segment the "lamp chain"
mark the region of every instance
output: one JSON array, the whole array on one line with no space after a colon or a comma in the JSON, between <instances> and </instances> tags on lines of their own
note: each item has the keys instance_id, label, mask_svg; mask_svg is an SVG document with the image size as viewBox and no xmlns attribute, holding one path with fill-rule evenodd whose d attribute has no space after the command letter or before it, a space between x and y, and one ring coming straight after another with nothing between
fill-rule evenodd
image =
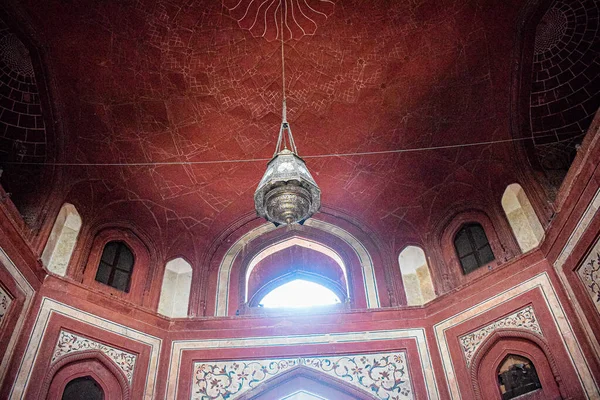
<instances>
[{"instance_id":1,"label":"lamp chain","mask_svg":"<svg viewBox=\"0 0 600 400\"><path fill-rule=\"evenodd\" d=\"M284 8L285 0L280 0L280 7L281 11L280 18L281 31L277 33L280 34L282 75L282 122L274 156L284 149L287 149L288 140L292 152L297 154L297 150L287 118L286 90L285 71L284 41Z\"/></svg>"}]
</instances>

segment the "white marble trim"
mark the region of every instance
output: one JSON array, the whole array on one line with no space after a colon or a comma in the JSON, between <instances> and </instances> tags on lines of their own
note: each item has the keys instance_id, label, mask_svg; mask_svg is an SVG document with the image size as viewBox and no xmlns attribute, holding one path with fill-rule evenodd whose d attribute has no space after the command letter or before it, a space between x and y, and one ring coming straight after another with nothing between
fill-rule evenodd
<instances>
[{"instance_id":1,"label":"white marble trim","mask_svg":"<svg viewBox=\"0 0 600 400\"><path fill-rule=\"evenodd\" d=\"M376 331L321 334L239 338L196 340L173 340L171 347L171 357L169 365L167 388L165 395L165 400L172 400L177 399L177 392L179 385L179 373L182 366L181 362L183 351L217 349L226 349L256 347L274 347L342 343L351 343L384 340L413 339L416 343L420 360L408 360L409 364L420 366L425 382L429 400L439 400L440 397L425 334L425 329L414 329L407 329Z\"/></svg>"},{"instance_id":2,"label":"white marble trim","mask_svg":"<svg viewBox=\"0 0 600 400\"><path fill-rule=\"evenodd\" d=\"M43 341L47 325L53 313L66 316L76 320L144 344L149 346L151 350L143 398L149 400L154 398L157 371L162 341L161 339L94 315L49 298L44 297L39 310L20 365L9 396L11 400L24 398L27 386L38 355L39 347Z\"/></svg>"},{"instance_id":3,"label":"white marble trim","mask_svg":"<svg viewBox=\"0 0 600 400\"><path fill-rule=\"evenodd\" d=\"M365 393L369 393L380 399L413 400L415 396L405 350L391 352L375 353L356 353L340 355L303 357L216 361L203 360L194 363L194 374L190 384L192 400L225 398L229 400L233 400L251 391L278 376L284 374L294 368L300 366L344 382Z\"/></svg>"},{"instance_id":4,"label":"white marble trim","mask_svg":"<svg viewBox=\"0 0 600 400\"><path fill-rule=\"evenodd\" d=\"M25 294L25 300L20 314L0 365L0 387L1 387L5 377L10 360L14 352L14 349L21 334L25 320L25 319L29 312L35 292L34 288L29 283L25 277L21 273L16 266L4 251L4 250L0 248L0 261L6 268L17 284L19 288Z\"/></svg>"},{"instance_id":5,"label":"white marble trim","mask_svg":"<svg viewBox=\"0 0 600 400\"><path fill-rule=\"evenodd\" d=\"M553 265L563 285L566 290L575 310L579 320L583 326L585 333L591 344L597 358L600 358L600 343L584 312L578 299L567 277L563 267L566 261L581 238L600 208L600 189L599 189L583 214L577 225L574 229L557 259Z\"/></svg>"},{"instance_id":6,"label":"white marble trim","mask_svg":"<svg viewBox=\"0 0 600 400\"><path fill-rule=\"evenodd\" d=\"M126 377L130 386L134 375L137 358L137 354L131 353L120 349L113 346L102 343L89 337L76 334L72 332L61 329L58 337L56 343L51 361L52 365L59 359L69 354L92 350L96 350L101 352L113 361L114 365L120 369Z\"/></svg>"},{"instance_id":7,"label":"white marble trim","mask_svg":"<svg viewBox=\"0 0 600 400\"><path fill-rule=\"evenodd\" d=\"M483 342L495 331L499 329L504 329L508 328L529 331L543 336L542 330L540 326L533 307L530 305L526 307L504 316L486 325L459 337L459 339L466 361L467 366L470 367L472 359Z\"/></svg>"},{"instance_id":8,"label":"white marble trim","mask_svg":"<svg viewBox=\"0 0 600 400\"><path fill-rule=\"evenodd\" d=\"M563 343L580 382L588 399L599 399L600 391L582 351L556 292L546 272L544 272L470 308L435 325L434 329L451 399L460 399L461 396L450 352L446 331L491 310L516 297L532 290L540 290L551 313L555 324L560 334Z\"/></svg>"}]
</instances>

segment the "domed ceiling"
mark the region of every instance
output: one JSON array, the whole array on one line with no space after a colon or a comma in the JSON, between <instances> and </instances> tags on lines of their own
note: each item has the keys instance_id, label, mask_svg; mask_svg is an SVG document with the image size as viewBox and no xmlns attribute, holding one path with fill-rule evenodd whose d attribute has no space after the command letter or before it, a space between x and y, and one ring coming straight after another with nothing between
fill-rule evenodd
<instances>
[{"instance_id":1,"label":"domed ceiling","mask_svg":"<svg viewBox=\"0 0 600 400\"><path fill-rule=\"evenodd\" d=\"M47 56L48 73L55 82L54 100L59 103L63 140L59 161L82 164L131 164L126 166L79 165L63 167L64 200L75 204L85 223L118 222L128 223L149 234L162 257L184 254L196 262L210 243L234 221L253 214L253 193L273 152L281 118L281 54L277 34L278 2L246 0L107 0L103 1L21 0ZM322 190L323 212L339 214L359 223L390 246L424 241L438 221L461 207L499 210L502 191L517 178L512 143L387 154L314 157L318 155L375 152L505 140L512 138L509 128L511 61L521 1L423 0L413 1L311 0L286 0L285 46L288 95L288 117L300 152Z\"/></svg>"}]
</instances>

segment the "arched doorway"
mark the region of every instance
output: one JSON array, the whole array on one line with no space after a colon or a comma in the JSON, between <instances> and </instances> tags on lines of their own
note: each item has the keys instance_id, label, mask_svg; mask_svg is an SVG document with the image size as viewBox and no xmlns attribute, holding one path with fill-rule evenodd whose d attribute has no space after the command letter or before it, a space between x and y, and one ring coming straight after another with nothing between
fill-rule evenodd
<instances>
[{"instance_id":1,"label":"arched doorway","mask_svg":"<svg viewBox=\"0 0 600 400\"><path fill-rule=\"evenodd\" d=\"M512 398L506 394L506 380L499 377L511 367L510 362L511 358L517 360L526 360L530 363L529 370L535 368L535 378L540 387L527 391L523 389L519 399L528 400L555 400L564 399L557 381L558 371L548 347L542 339L535 335L524 332L497 332L487 339L474 356L471 368L471 378L476 399L489 400L502 400Z\"/></svg>"},{"instance_id":2,"label":"arched doorway","mask_svg":"<svg viewBox=\"0 0 600 400\"><path fill-rule=\"evenodd\" d=\"M67 383L63 391L61 398L63 400L104 400L104 391L99 383L87 374L86 376L75 378Z\"/></svg>"},{"instance_id":3,"label":"arched doorway","mask_svg":"<svg viewBox=\"0 0 600 400\"><path fill-rule=\"evenodd\" d=\"M79 397L72 397L79 395L74 389L87 389L92 396L101 394L101 397L83 397L90 400L130 400L130 388L126 377L114 363L100 351L92 350L69 354L57 360L50 368L41 386L38 400L54 400L58 399L73 400L79 400Z\"/></svg>"}]
</instances>

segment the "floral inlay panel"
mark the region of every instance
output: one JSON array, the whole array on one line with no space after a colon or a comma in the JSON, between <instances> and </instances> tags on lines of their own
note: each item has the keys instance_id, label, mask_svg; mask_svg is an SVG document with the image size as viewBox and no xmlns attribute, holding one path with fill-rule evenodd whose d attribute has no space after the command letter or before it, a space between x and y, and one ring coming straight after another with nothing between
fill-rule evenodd
<instances>
[{"instance_id":1,"label":"floral inlay panel","mask_svg":"<svg viewBox=\"0 0 600 400\"><path fill-rule=\"evenodd\" d=\"M336 357L318 357L302 359L304 365L345 381L376 396L381 399L414 399L404 351L395 353L359 355Z\"/></svg>"},{"instance_id":2,"label":"floral inlay panel","mask_svg":"<svg viewBox=\"0 0 600 400\"><path fill-rule=\"evenodd\" d=\"M600 311L600 239L594 245L592 249L586 258L578 268L577 273L585 287L588 294L599 313Z\"/></svg>"},{"instance_id":3,"label":"floral inlay panel","mask_svg":"<svg viewBox=\"0 0 600 400\"><path fill-rule=\"evenodd\" d=\"M67 354L75 352L93 350L98 350L107 356L123 371L127 378L129 383L131 384L133 377L137 355L114 348L87 338L62 330L61 331L53 353L52 364L59 358Z\"/></svg>"},{"instance_id":4,"label":"floral inlay panel","mask_svg":"<svg viewBox=\"0 0 600 400\"><path fill-rule=\"evenodd\" d=\"M195 362L194 367L194 380L192 386L192 400L231 400L236 398L268 380L296 366L304 366L344 381L381 399L414 399L406 360L406 356L404 352L339 356L331 357L314 357L302 358L215 362Z\"/></svg>"},{"instance_id":5,"label":"floral inlay panel","mask_svg":"<svg viewBox=\"0 0 600 400\"><path fill-rule=\"evenodd\" d=\"M5 315L7 314L9 309L12 302L12 299L8 292L1 286L0 287L0 326L1 326Z\"/></svg>"},{"instance_id":6,"label":"floral inlay panel","mask_svg":"<svg viewBox=\"0 0 600 400\"><path fill-rule=\"evenodd\" d=\"M470 366L473 357L476 351L485 339L496 330L509 328L527 330L542 335L542 332L532 306L527 307L509 315L488 325L466 335L460 337L460 343L466 358L467 366Z\"/></svg>"}]
</instances>

